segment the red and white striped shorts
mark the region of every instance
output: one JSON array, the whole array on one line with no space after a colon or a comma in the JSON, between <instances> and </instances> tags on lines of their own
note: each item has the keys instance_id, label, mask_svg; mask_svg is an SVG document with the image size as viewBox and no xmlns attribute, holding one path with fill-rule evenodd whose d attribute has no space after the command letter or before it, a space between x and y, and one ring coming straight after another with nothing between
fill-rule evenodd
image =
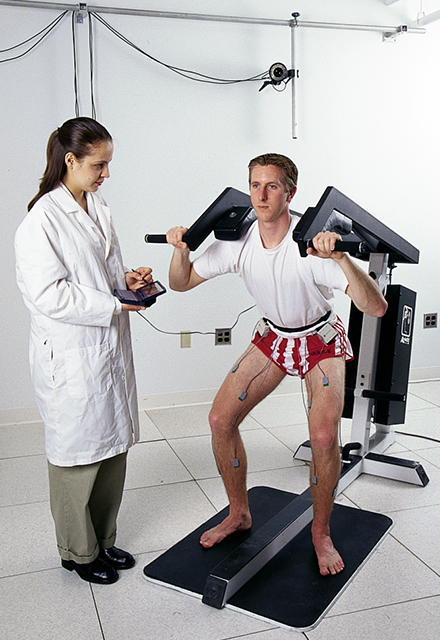
<instances>
[{"instance_id":1,"label":"red and white striped shorts","mask_svg":"<svg viewBox=\"0 0 440 640\"><path fill-rule=\"evenodd\" d=\"M338 357L344 357L347 362L353 359L352 349L341 320L338 317L336 322L332 324L337 333L335 338L328 346L315 332L299 338L291 337L287 338L279 336L268 327L262 338L257 331L251 343L256 346L286 374L303 378L315 366L324 359Z\"/></svg>"}]
</instances>

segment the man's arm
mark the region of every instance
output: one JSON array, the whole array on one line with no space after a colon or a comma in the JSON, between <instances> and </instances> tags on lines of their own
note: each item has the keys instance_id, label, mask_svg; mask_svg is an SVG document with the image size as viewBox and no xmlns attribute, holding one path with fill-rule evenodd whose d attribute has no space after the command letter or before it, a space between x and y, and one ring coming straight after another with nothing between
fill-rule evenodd
<instances>
[{"instance_id":1,"label":"man's arm","mask_svg":"<svg viewBox=\"0 0 440 640\"><path fill-rule=\"evenodd\" d=\"M358 309L368 315L375 317L382 317L386 312L388 305L376 281L354 262L347 253L334 251L335 242L342 239L338 234L329 231L317 234L313 240L314 249L307 249L308 253L325 259L330 258L337 262L343 271L348 281L346 292Z\"/></svg>"},{"instance_id":2,"label":"man's arm","mask_svg":"<svg viewBox=\"0 0 440 640\"><path fill-rule=\"evenodd\" d=\"M193 265L189 258L190 251L187 245L182 238L187 229L183 227L176 227L169 230L166 235L168 243L174 246L174 250L170 265L169 274L169 285L172 290L179 291L188 291L206 280L200 277L194 269Z\"/></svg>"},{"instance_id":3,"label":"man's arm","mask_svg":"<svg viewBox=\"0 0 440 640\"><path fill-rule=\"evenodd\" d=\"M334 258L344 272L349 283L346 290L347 295L350 297L358 309L368 315L375 317L382 317L386 312L388 305L376 281L370 276L351 259L348 254L344 253L341 259Z\"/></svg>"}]
</instances>

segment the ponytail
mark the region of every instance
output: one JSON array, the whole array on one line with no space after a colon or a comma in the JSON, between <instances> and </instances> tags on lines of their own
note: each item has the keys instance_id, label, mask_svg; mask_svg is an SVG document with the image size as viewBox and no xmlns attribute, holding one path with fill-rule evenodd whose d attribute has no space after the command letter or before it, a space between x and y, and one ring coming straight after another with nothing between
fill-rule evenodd
<instances>
[{"instance_id":1,"label":"ponytail","mask_svg":"<svg viewBox=\"0 0 440 640\"><path fill-rule=\"evenodd\" d=\"M66 170L66 165L64 160L65 154L64 148L59 141L58 134L58 129L51 134L47 145L46 158L47 162L45 171L41 180L39 191L29 203L27 208L28 212L36 202L44 195L52 190L61 182Z\"/></svg>"}]
</instances>

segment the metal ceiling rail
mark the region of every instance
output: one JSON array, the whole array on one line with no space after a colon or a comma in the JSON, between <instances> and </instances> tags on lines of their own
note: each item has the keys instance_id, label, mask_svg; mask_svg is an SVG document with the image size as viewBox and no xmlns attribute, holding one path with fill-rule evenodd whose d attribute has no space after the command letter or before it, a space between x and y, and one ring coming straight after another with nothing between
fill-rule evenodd
<instances>
[{"instance_id":1,"label":"metal ceiling rail","mask_svg":"<svg viewBox=\"0 0 440 640\"><path fill-rule=\"evenodd\" d=\"M285 20L232 16L186 13L163 11L99 6L80 3L73 4L49 2L35 2L28 0L0 0L0 5L19 7L59 10L81 11L122 15L142 16L144 17L178 19L247 24L256 24L274 26L292 26L313 28L348 30L381 32L390 35L402 33L402 26L395 27L321 22L297 21L295 25L295 19ZM405 26L405 33L423 34L427 31L421 27Z\"/></svg>"},{"instance_id":2,"label":"metal ceiling rail","mask_svg":"<svg viewBox=\"0 0 440 640\"><path fill-rule=\"evenodd\" d=\"M425 34L426 29L409 25L401 25L397 27L352 24L299 21L299 13L292 13L291 19L285 20L231 16L158 11L142 9L110 7L91 5L84 3L73 4L49 2L35 2L28 0L0 0L0 5L37 9L45 9L77 12L78 22L82 22L87 13L126 15L142 17L176 19L243 24L254 24L270 26L282 26L291 28L291 61L294 74L291 78L292 100L292 138L297 139L297 108L296 81L299 73L296 67L295 38L295 32L298 27L371 32L381 32L383 41L394 41L398 35L405 33Z\"/></svg>"}]
</instances>

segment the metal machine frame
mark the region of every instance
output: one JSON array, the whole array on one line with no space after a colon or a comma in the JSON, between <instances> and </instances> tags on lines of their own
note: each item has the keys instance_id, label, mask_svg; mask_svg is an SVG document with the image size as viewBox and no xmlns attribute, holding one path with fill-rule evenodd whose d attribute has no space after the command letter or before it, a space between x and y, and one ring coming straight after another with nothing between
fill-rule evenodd
<instances>
[{"instance_id":1,"label":"metal machine frame","mask_svg":"<svg viewBox=\"0 0 440 640\"><path fill-rule=\"evenodd\" d=\"M343 448L343 461L349 462L348 452L356 450L357 456L351 456L351 462L360 457L353 473L347 473L341 478L339 491L343 491L359 474L365 473L425 486L428 481L426 474L419 463L383 455L384 451L396 441L394 431L389 425L375 424L375 433L371 435L373 409L376 399L388 396L392 399L394 394L375 390L375 383L381 323L381 319L364 315L359 350L352 419L351 442ZM294 239L299 243L300 251L304 256L307 244L325 225L330 216L340 216L351 221L351 232L335 247L345 248L355 257L362 259L369 259L369 273L378 283L384 294L389 280L386 272L388 267L393 267L397 263L418 263L419 251L409 243L333 187L327 187L316 208L309 208L300 220L294 231ZM297 459L311 460L310 443L304 443L295 454ZM406 397L395 397L394 399L406 402Z\"/></svg>"}]
</instances>

